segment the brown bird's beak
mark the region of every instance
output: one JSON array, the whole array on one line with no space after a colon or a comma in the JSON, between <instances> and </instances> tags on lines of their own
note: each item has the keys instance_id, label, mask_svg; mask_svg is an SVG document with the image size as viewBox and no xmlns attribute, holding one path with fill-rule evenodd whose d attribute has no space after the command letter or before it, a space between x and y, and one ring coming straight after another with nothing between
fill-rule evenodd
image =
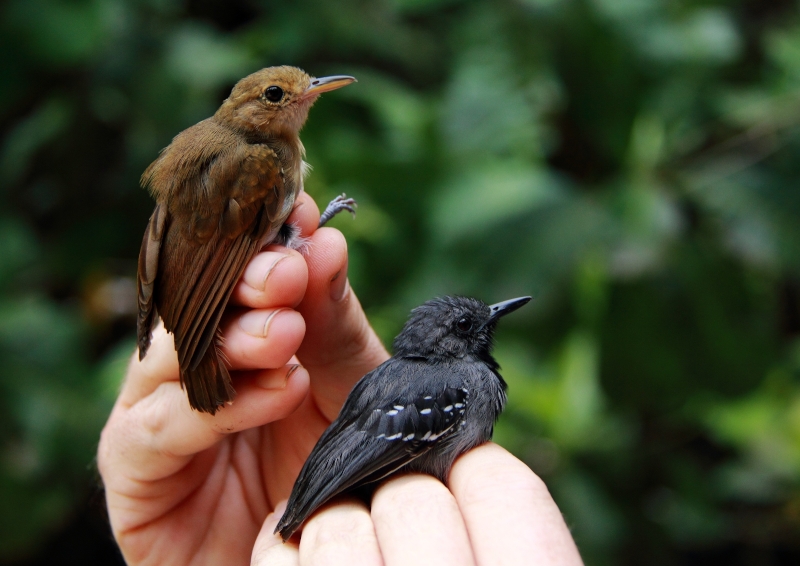
<instances>
[{"instance_id":1,"label":"brown bird's beak","mask_svg":"<svg viewBox=\"0 0 800 566\"><path fill-rule=\"evenodd\" d=\"M353 76L336 75L327 77L316 78L312 80L309 87L303 92L303 99L312 96L317 96L325 92L331 91L348 85L357 81Z\"/></svg>"}]
</instances>

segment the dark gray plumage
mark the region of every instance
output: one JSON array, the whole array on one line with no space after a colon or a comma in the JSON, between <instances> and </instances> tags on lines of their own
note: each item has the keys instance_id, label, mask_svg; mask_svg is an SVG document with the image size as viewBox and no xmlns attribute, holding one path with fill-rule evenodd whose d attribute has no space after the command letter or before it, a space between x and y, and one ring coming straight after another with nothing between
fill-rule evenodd
<instances>
[{"instance_id":1,"label":"dark gray plumage","mask_svg":"<svg viewBox=\"0 0 800 566\"><path fill-rule=\"evenodd\" d=\"M355 385L336 419L322 435L304 465L295 483L284 514L275 530L285 541L320 506L336 495L381 479L402 468L434 475L445 483L456 456L491 439L494 424L506 403L506 384L498 372L499 366L491 355L493 333L498 319L527 303L531 297L522 297L489 306L478 300L464 297L445 297L432 300L413 310L408 321L394 343L394 356L365 376Z\"/></svg>"}]
</instances>

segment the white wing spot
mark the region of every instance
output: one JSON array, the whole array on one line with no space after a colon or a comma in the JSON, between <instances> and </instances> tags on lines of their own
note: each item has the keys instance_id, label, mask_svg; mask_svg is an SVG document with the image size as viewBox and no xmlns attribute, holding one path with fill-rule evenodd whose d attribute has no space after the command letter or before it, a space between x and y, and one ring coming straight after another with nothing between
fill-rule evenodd
<instances>
[{"instance_id":1,"label":"white wing spot","mask_svg":"<svg viewBox=\"0 0 800 566\"><path fill-rule=\"evenodd\" d=\"M404 410L405 407L403 406L398 405L394 405L394 409L397 409L395 410L400 411Z\"/></svg>"},{"instance_id":2,"label":"white wing spot","mask_svg":"<svg viewBox=\"0 0 800 566\"><path fill-rule=\"evenodd\" d=\"M422 415L426 415L431 413L431 409L429 408L427 408L420 411L421 416Z\"/></svg>"},{"instance_id":3,"label":"white wing spot","mask_svg":"<svg viewBox=\"0 0 800 566\"><path fill-rule=\"evenodd\" d=\"M463 403L455 403L454 406L455 407L459 409L460 409L465 406L464 405Z\"/></svg>"},{"instance_id":4,"label":"white wing spot","mask_svg":"<svg viewBox=\"0 0 800 566\"><path fill-rule=\"evenodd\" d=\"M403 433L397 433L393 435L385 438L388 440L395 440L401 438L402 434Z\"/></svg>"},{"instance_id":5,"label":"white wing spot","mask_svg":"<svg viewBox=\"0 0 800 566\"><path fill-rule=\"evenodd\" d=\"M453 407L453 405L449 405L445 407L444 407L443 411L448 412L452 411Z\"/></svg>"},{"instance_id":6,"label":"white wing spot","mask_svg":"<svg viewBox=\"0 0 800 566\"><path fill-rule=\"evenodd\" d=\"M386 415L390 416L394 416L398 414L398 410L394 410L394 409L387 412Z\"/></svg>"},{"instance_id":7,"label":"white wing spot","mask_svg":"<svg viewBox=\"0 0 800 566\"><path fill-rule=\"evenodd\" d=\"M429 396L424 396L424 398L422 399L428 400L432 399L432 396L431 396L427 395Z\"/></svg>"},{"instance_id":8,"label":"white wing spot","mask_svg":"<svg viewBox=\"0 0 800 566\"><path fill-rule=\"evenodd\" d=\"M383 433L382 433L375 438L385 438L385 434Z\"/></svg>"},{"instance_id":9,"label":"white wing spot","mask_svg":"<svg viewBox=\"0 0 800 566\"><path fill-rule=\"evenodd\" d=\"M410 440L414 438L414 433L411 433L404 437L403 436L403 440L406 441Z\"/></svg>"},{"instance_id":10,"label":"white wing spot","mask_svg":"<svg viewBox=\"0 0 800 566\"><path fill-rule=\"evenodd\" d=\"M423 437L420 439L424 441L429 439L431 435L431 431L427 431Z\"/></svg>"}]
</instances>

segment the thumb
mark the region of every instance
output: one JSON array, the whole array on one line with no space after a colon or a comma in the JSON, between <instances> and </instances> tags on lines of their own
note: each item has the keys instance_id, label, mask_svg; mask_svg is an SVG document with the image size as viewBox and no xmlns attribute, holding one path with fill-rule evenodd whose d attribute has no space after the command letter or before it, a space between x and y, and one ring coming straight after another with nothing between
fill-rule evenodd
<instances>
[{"instance_id":1,"label":"thumb","mask_svg":"<svg viewBox=\"0 0 800 566\"><path fill-rule=\"evenodd\" d=\"M320 228L311 237L305 255L309 271L309 279L305 296L298 309L305 319L307 331L297 355L311 376L311 391L317 405L326 417L333 420L356 381L388 358L388 353L372 329L358 300L349 285L347 278L347 246L344 236L337 230L330 228Z\"/></svg>"}]
</instances>

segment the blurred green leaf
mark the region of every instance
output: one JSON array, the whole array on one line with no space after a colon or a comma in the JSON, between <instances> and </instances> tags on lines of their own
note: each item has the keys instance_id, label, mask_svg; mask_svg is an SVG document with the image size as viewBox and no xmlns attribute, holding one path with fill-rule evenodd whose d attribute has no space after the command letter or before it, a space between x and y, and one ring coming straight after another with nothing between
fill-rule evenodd
<instances>
[{"instance_id":1,"label":"blurred green leaf","mask_svg":"<svg viewBox=\"0 0 800 566\"><path fill-rule=\"evenodd\" d=\"M432 210L432 225L436 227L438 239L446 243L466 235L484 233L500 225L502 221L528 213L539 207L560 199L563 190L559 182L546 172L536 167L518 161L495 161L472 167L453 177L449 185L442 188L438 191Z\"/></svg>"},{"instance_id":2,"label":"blurred green leaf","mask_svg":"<svg viewBox=\"0 0 800 566\"><path fill-rule=\"evenodd\" d=\"M52 98L47 101L30 116L19 123L6 137L0 151L0 174L10 183L17 181L27 169L36 151L62 133L69 124L71 109L67 102L58 98Z\"/></svg>"}]
</instances>

